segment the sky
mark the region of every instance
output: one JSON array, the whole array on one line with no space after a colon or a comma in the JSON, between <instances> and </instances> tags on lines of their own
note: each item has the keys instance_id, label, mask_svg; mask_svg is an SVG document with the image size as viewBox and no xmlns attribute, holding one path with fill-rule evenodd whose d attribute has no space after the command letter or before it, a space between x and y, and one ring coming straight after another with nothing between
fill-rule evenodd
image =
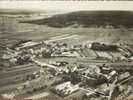
<instances>
[{"instance_id":1,"label":"sky","mask_svg":"<svg viewBox=\"0 0 133 100\"><path fill-rule=\"evenodd\" d=\"M66 11L69 10L67 11L83 10L128 10L133 11L133 1L16 1L12 0L14 1L0 1L0 8L13 9L22 9L39 10L62 10Z\"/></svg>"}]
</instances>

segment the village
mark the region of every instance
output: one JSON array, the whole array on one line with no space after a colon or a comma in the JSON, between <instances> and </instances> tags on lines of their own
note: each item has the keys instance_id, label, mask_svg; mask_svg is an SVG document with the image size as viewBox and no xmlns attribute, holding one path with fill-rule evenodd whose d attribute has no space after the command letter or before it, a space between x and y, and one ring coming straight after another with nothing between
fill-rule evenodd
<instances>
[{"instance_id":1,"label":"village","mask_svg":"<svg viewBox=\"0 0 133 100\"><path fill-rule=\"evenodd\" d=\"M71 45L67 43L59 41L43 41L35 42L31 40L20 40L10 45L1 45L1 58L0 67L1 83L0 85L11 84L6 87L2 87L0 90L0 94L1 98L9 99L16 98L41 99L39 98L62 98L67 99L71 98L73 99L77 98L84 99L98 99L102 100L121 99L132 98L133 87L132 83L133 79L133 75L132 74L133 70L132 65L133 67L133 53L131 47L125 44L111 44L95 42L89 43L87 42L83 44L77 44ZM15 76L16 72L19 74Z\"/></svg>"}]
</instances>

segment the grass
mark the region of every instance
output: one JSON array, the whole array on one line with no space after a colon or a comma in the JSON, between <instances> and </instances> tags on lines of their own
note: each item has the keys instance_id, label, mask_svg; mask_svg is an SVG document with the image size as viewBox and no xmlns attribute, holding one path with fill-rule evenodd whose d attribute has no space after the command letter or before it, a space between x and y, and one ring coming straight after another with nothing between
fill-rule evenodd
<instances>
[{"instance_id":1,"label":"grass","mask_svg":"<svg viewBox=\"0 0 133 100\"><path fill-rule=\"evenodd\" d=\"M132 43L133 38L132 37L132 30L127 30L122 32L120 29L113 29L97 28L68 28L70 27L64 28L55 28L49 27L42 25L23 24L19 24L19 27L17 31L11 33L5 34L7 33L2 33L0 34L0 38L9 38L26 39L32 39L33 41L46 40L51 38L52 37L66 34L75 35L79 35L79 38L73 39L67 39L62 41L67 42L69 42L68 43L72 41L73 42L75 41L76 43L81 42L79 43L86 41L91 41L108 42L115 43L120 41L130 43ZM16 32L22 30L26 32ZM28 30L32 30L28 32L25 31ZM80 37L81 36L83 37Z\"/></svg>"}]
</instances>

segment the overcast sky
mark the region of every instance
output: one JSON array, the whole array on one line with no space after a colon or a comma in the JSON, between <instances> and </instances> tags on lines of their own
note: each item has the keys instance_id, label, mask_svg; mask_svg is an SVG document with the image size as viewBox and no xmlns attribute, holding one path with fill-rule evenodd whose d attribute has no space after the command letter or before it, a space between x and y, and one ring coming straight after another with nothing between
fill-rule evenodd
<instances>
[{"instance_id":1,"label":"overcast sky","mask_svg":"<svg viewBox=\"0 0 133 100\"><path fill-rule=\"evenodd\" d=\"M82 2L76 1L0 1L0 8L17 9L24 9L41 10L71 10L69 11L74 10L132 10L133 12L133 1L86 1Z\"/></svg>"}]
</instances>

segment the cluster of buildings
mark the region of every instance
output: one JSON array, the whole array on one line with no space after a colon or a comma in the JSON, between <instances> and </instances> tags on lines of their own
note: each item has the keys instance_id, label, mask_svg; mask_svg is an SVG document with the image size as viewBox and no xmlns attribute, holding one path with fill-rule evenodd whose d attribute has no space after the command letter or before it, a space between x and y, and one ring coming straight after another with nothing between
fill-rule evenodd
<instances>
[{"instance_id":1,"label":"cluster of buildings","mask_svg":"<svg viewBox=\"0 0 133 100\"><path fill-rule=\"evenodd\" d=\"M50 64L40 63L40 66L44 68L41 70L45 70L46 71L41 73L46 73L44 75L44 77L43 74L39 77L31 81L37 81L35 82L33 82L29 81L29 84L24 84L24 88L19 92L21 93L21 91L26 91L25 93L33 93L37 90L47 89L46 85L47 86L49 86L49 94L52 93L53 93L59 97L62 98L69 98L69 99L73 98L77 98L77 94L79 94L81 99L97 99L101 100L105 99L110 100L116 98L126 98L127 96L131 96L131 92L133 88L132 83L129 83L129 81L132 81L133 77L132 78L132 73L133 69L130 73L127 69L120 71L122 69L115 68L111 68L107 66L103 65L100 65L98 66L94 64L90 65L86 64L71 64L67 63L64 65L60 65ZM49 80L53 81L52 82L51 84L47 85L44 83ZM113 94L117 92L117 96ZM123 95L123 90L126 95ZM41 98L45 98L45 95L44 97L42 96ZM43 81L42 79L39 79L39 78L43 78ZM36 63L38 62L36 61L35 61ZM47 74L47 78L45 76L46 76ZM35 80L39 80L38 79L40 80L38 81ZM38 87L41 86L41 88ZM39 60L38 63L39 65ZM32 88L31 86L32 84Z\"/></svg>"},{"instance_id":2,"label":"cluster of buildings","mask_svg":"<svg viewBox=\"0 0 133 100\"><path fill-rule=\"evenodd\" d=\"M32 58L43 58L47 57L45 58L54 57L76 57L80 56L77 52L76 47L75 49L68 47L66 43L61 43L55 42L49 43L41 42L37 43L39 42L26 41L22 41L22 42L17 43L10 47L5 48L4 52L1 56L1 60L3 60L3 65L3 66L7 66L5 65L4 64L8 64L7 67L10 66L20 65L30 62ZM5 63L4 62L5 60Z\"/></svg>"},{"instance_id":3,"label":"cluster of buildings","mask_svg":"<svg viewBox=\"0 0 133 100\"><path fill-rule=\"evenodd\" d=\"M50 42L44 41L38 42L34 42L30 40L26 41L22 40L24 41L20 41L9 47L6 47L6 52L2 54L0 59L4 62L5 61L2 66L12 67L18 65L22 65L30 63L33 63L37 65L39 69L39 71L26 76L23 80L24 84L23 84L15 89L17 92L12 91L11 93L7 94L2 94L1 96L5 99L7 95L12 94L13 94L12 98L19 98L20 94L31 93L42 90L47 90L51 93L58 95L58 97L63 98L77 98L77 94L78 95L83 99L95 99L97 98L101 100L106 99L110 100L116 98L120 98L122 95L122 98L126 98L127 96L131 96L131 92L133 88L132 84L128 83L128 81L133 79L132 74L132 68L124 69L121 73L121 67L119 68L117 64L115 67L105 65L103 62L98 62L99 64L94 63L93 60L97 61L101 60L102 61L106 61L109 63L113 61L113 62L115 66L115 62L119 61L120 62L124 60L125 61L131 60L132 54L131 50L119 45L113 44L94 43L82 45L83 44L69 45L67 43L59 42ZM68 60L60 61L53 61L49 58L69 58L69 59L73 58L77 59L79 58L83 60L83 59L87 59L87 63L81 62L69 62ZM48 62L42 62L38 60L40 59L47 59L50 61ZM122 94L123 90L125 92L126 96ZM113 94L117 93L117 96ZM10 64L8 65L5 64Z\"/></svg>"},{"instance_id":4,"label":"cluster of buildings","mask_svg":"<svg viewBox=\"0 0 133 100\"><path fill-rule=\"evenodd\" d=\"M133 54L132 50L131 50L124 46L121 46L117 44L107 44L95 42L94 43L88 44L86 46L87 48L92 49L95 53L97 57L98 58L103 59L101 58L107 59L114 62L115 61L127 61L131 60L131 58Z\"/></svg>"},{"instance_id":5,"label":"cluster of buildings","mask_svg":"<svg viewBox=\"0 0 133 100\"><path fill-rule=\"evenodd\" d=\"M107 44L95 42L90 44L80 45L81 44L69 46L68 45L67 43L57 42L48 42L44 41L40 42L34 42L30 40L22 40L9 47L7 47L1 58L8 60L10 61L8 62L14 63L18 61L18 63L22 63L30 60L27 60L31 58L42 57L91 57L90 53L94 53L95 57L92 58L95 59L100 58L104 58L106 59L115 61L116 60L128 60L130 59L132 55L132 51L122 46L116 45Z\"/></svg>"}]
</instances>

